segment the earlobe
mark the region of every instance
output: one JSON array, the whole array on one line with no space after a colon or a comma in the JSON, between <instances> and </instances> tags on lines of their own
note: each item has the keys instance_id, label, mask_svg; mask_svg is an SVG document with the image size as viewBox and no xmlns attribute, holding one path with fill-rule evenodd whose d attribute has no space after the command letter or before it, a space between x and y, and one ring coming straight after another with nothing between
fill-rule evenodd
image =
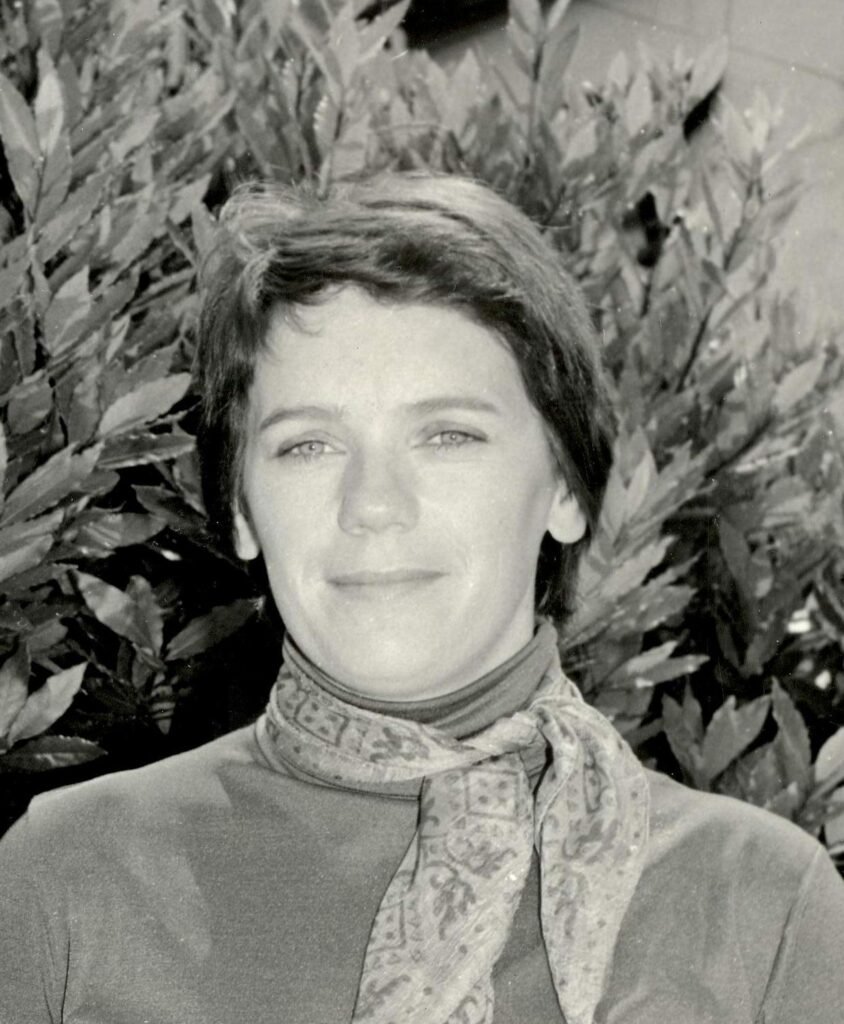
<instances>
[{"instance_id":1,"label":"earlobe","mask_svg":"<svg viewBox=\"0 0 844 1024\"><path fill-rule=\"evenodd\" d=\"M243 510L238 500L235 510L234 521L234 534L235 550L239 558L244 561L254 560L260 553L260 548L252 525L247 515Z\"/></svg>"},{"instance_id":2,"label":"earlobe","mask_svg":"<svg viewBox=\"0 0 844 1024\"><path fill-rule=\"evenodd\" d=\"M556 494L549 514L548 531L559 544L573 544L582 539L586 532L586 520L579 503L565 483L561 483Z\"/></svg>"}]
</instances>

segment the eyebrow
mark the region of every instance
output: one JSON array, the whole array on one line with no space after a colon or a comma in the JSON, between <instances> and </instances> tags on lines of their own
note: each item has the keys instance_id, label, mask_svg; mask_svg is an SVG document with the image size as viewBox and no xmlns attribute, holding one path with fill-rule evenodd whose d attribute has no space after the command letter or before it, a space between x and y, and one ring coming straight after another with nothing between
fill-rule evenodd
<instances>
[{"instance_id":1,"label":"eyebrow","mask_svg":"<svg viewBox=\"0 0 844 1024\"><path fill-rule=\"evenodd\" d=\"M450 411L467 411L501 415L501 411L497 404L476 396L444 395L420 400L403 406L403 410L416 415L429 415L435 413ZM291 407L279 407L266 416L259 425L259 431L263 431L281 422L303 419L324 419L337 420L343 418L345 411L342 406L300 405Z\"/></svg>"},{"instance_id":2,"label":"eyebrow","mask_svg":"<svg viewBox=\"0 0 844 1024\"><path fill-rule=\"evenodd\" d=\"M342 419L343 411L342 407L338 406L301 405L292 407L279 407L265 417L259 425L259 433L278 423L290 420L309 419Z\"/></svg>"},{"instance_id":3,"label":"eyebrow","mask_svg":"<svg viewBox=\"0 0 844 1024\"><path fill-rule=\"evenodd\" d=\"M496 414L500 414L500 408L492 402L476 396L461 396L441 396L429 398L412 403L405 407L409 411L422 415L452 410L482 412Z\"/></svg>"}]
</instances>

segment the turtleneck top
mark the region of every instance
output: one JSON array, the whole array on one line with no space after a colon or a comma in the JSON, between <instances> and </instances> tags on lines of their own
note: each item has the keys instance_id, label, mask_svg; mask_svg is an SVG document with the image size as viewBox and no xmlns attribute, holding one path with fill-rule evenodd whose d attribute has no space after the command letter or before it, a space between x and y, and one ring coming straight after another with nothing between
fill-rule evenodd
<instances>
[{"instance_id":1,"label":"turtleneck top","mask_svg":"<svg viewBox=\"0 0 844 1024\"><path fill-rule=\"evenodd\" d=\"M0 1024L341 1024L350 1020L367 940L378 906L415 830L417 807L414 794L354 791L300 777L266 761L251 726L177 757L39 797L0 845ZM795 1024L840 1024L844 993L844 887L822 846L790 823L737 801L692 791L650 771L651 817L647 864L622 925L596 1024ZM539 879L534 862L504 950L494 969L495 1024L565 1024L552 985L539 923ZM509 663L452 695L403 707L360 699L306 666L336 696L381 713L403 712L465 737L521 706L537 679L537 637Z\"/></svg>"},{"instance_id":2,"label":"turtleneck top","mask_svg":"<svg viewBox=\"0 0 844 1024\"><path fill-rule=\"evenodd\" d=\"M284 659L312 678L322 688L346 703L358 708L392 717L407 719L434 726L452 737L463 738L478 732L499 718L510 715L527 703L551 661L557 636L550 622L540 620L529 642L502 664L479 678L453 691L435 697L412 701L399 701L367 697L341 684L314 665L298 648L289 636L284 639Z\"/></svg>"}]
</instances>

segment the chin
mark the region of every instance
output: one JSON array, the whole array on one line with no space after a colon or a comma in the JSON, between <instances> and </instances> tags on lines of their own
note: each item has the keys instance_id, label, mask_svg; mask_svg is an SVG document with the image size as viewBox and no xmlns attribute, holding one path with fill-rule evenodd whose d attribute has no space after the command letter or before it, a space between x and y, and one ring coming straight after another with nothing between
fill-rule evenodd
<instances>
[{"instance_id":1,"label":"chin","mask_svg":"<svg viewBox=\"0 0 844 1024\"><path fill-rule=\"evenodd\" d=\"M348 644L331 652L332 676L348 688L369 696L400 700L422 699L442 686L444 667L435 656L437 651L418 652L404 644L384 640L372 633L364 644Z\"/></svg>"}]
</instances>

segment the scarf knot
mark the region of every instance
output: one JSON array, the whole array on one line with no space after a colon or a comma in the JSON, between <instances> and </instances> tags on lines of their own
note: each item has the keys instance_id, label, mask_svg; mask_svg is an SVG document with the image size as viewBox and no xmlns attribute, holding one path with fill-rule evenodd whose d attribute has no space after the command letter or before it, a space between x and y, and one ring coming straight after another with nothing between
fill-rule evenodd
<instances>
[{"instance_id":1,"label":"scarf knot","mask_svg":"<svg viewBox=\"0 0 844 1024\"><path fill-rule=\"evenodd\" d=\"M370 933L353 1019L354 1024L492 1024L494 1011L492 970L503 949L529 871L534 845L539 854L542 931L558 1001L569 1024L592 1024L623 917L641 874L647 841L649 805L646 775L628 746L605 717L585 703L575 685L561 672L552 629L548 666L527 706L460 741L432 726L352 706L320 686L298 659L286 659L266 712L258 722L258 741L270 762L285 761L324 783L379 791L401 783L420 793L418 829L382 900ZM530 775L544 765L538 784L533 788Z\"/></svg>"}]
</instances>

